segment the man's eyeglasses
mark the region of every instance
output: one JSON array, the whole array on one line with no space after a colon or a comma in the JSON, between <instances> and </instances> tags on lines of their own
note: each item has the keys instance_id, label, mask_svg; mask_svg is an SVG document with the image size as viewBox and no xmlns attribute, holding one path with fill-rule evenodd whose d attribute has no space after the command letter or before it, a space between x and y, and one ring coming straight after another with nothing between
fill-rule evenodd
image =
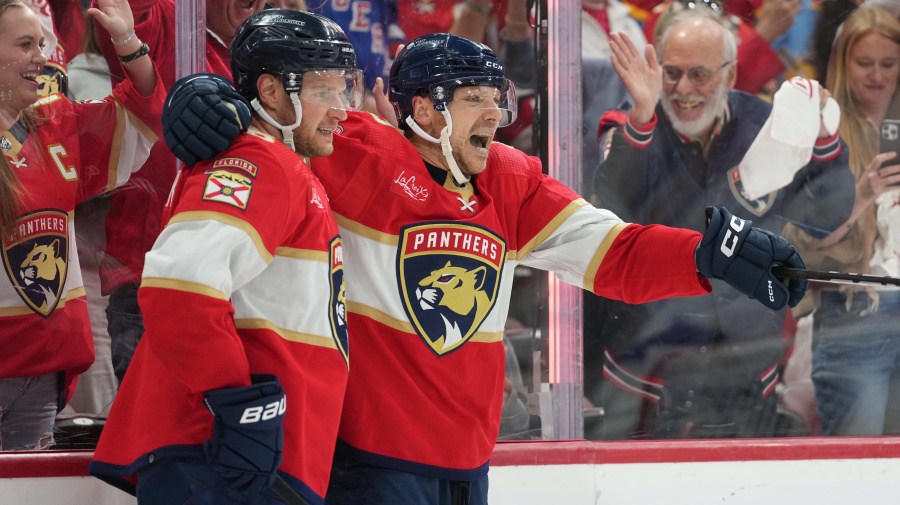
<instances>
[{"instance_id":1,"label":"man's eyeglasses","mask_svg":"<svg viewBox=\"0 0 900 505\"><path fill-rule=\"evenodd\" d=\"M728 60L715 70L710 70L703 66L699 66L693 67L687 70L687 79L695 86L702 86L707 83L712 76L733 62ZM663 79L666 84L673 85L677 84L680 80L685 72L679 67L672 65L663 65Z\"/></svg>"}]
</instances>

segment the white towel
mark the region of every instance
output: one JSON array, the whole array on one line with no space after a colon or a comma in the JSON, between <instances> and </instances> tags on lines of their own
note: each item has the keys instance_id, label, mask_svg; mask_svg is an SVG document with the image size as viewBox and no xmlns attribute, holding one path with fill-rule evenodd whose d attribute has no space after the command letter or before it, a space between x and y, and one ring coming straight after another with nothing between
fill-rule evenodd
<instances>
[{"instance_id":1,"label":"white towel","mask_svg":"<svg viewBox=\"0 0 900 505\"><path fill-rule=\"evenodd\" d=\"M783 83L774 97L772 110L766 122L739 165L740 176L745 190L750 198L757 198L783 187L790 183L796 173L810 162L822 119L830 135L837 131L840 115L840 110L837 102L829 98L824 108L820 110L819 87L817 81L796 77Z\"/></svg>"}]
</instances>

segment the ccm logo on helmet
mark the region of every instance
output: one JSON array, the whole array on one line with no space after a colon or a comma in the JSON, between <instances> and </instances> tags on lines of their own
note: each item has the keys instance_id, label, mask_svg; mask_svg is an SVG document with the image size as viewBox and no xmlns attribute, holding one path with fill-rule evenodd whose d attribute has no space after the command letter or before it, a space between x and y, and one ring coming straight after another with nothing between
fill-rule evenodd
<instances>
[{"instance_id":1,"label":"ccm logo on helmet","mask_svg":"<svg viewBox=\"0 0 900 505\"><path fill-rule=\"evenodd\" d=\"M495 68L502 71L504 67L500 64L495 62L489 61L485 61L485 65L488 67Z\"/></svg>"},{"instance_id":2,"label":"ccm logo on helmet","mask_svg":"<svg viewBox=\"0 0 900 505\"><path fill-rule=\"evenodd\" d=\"M276 416L284 414L286 410L286 399L282 398L279 402L273 402L266 405L265 407L261 406L250 407L244 410L244 411L238 424L247 424L270 420Z\"/></svg>"},{"instance_id":3,"label":"ccm logo on helmet","mask_svg":"<svg viewBox=\"0 0 900 505\"><path fill-rule=\"evenodd\" d=\"M727 257L731 257L735 250L738 239L737 235L732 235L732 228L736 234L744 228L745 221L733 215L730 224L731 229L727 230L720 248L721 252ZM730 245L728 244L729 238L733 239Z\"/></svg>"}]
</instances>

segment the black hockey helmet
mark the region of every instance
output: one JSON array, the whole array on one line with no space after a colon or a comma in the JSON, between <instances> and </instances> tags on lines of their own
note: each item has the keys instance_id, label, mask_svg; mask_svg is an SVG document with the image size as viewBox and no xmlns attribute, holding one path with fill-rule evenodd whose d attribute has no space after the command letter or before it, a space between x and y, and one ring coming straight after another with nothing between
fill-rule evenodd
<instances>
[{"instance_id":1,"label":"black hockey helmet","mask_svg":"<svg viewBox=\"0 0 900 505\"><path fill-rule=\"evenodd\" d=\"M455 89L459 87L488 85L501 90L501 100L499 107L504 113L499 126L506 126L515 120L516 106L514 87L505 76L503 64L492 50L483 44L446 33L435 33L421 36L413 40L398 54L391 67L389 83L389 99L393 103L401 128L407 129L406 119L413 115L412 99L423 90L427 90L437 110L442 111L453 98Z\"/></svg>"},{"instance_id":2,"label":"black hockey helmet","mask_svg":"<svg viewBox=\"0 0 900 505\"><path fill-rule=\"evenodd\" d=\"M306 72L320 70L344 70L361 79L361 72L356 67L356 53L347 36L337 24L329 19L315 14L289 9L266 9L247 18L238 28L229 50L229 56L233 80L239 93L249 100L258 98L256 84L259 76L266 73L279 76L287 93L300 92L302 85L302 75Z\"/></svg>"}]
</instances>

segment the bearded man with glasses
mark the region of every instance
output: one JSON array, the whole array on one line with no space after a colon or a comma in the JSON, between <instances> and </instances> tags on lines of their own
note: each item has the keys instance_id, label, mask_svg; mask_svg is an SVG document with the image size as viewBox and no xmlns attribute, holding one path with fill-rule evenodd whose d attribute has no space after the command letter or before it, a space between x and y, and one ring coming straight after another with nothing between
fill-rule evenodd
<instances>
[{"instance_id":1,"label":"bearded man with glasses","mask_svg":"<svg viewBox=\"0 0 900 505\"><path fill-rule=\"evenodd\" d=\"M772 105L756 97L733 89L736 78L736 38L720 21L696 8L681 12L658 42L660 59L651 45L642 55L624 34L611 35L612 63L635 102L632 108L607 112L600 124L601 154L594 181L594 204L610 209L626 221L704 230L703 207L724 205L736 215L777 234L788 220L821 237L841 225L852 210L854 191L845 144L821 127L810 161L787 186L765 195L749 195L741 183L740 163L769 116ZM585 388L590 399L605 410L602 424L587 431L588 438L703 438L772 436L777 431L776 389L783 352L782 332L786 310L768 310L728 286L716 286L711 296L667 300L636 306L594 298L586 301L585 335L601 345L585 351L585 362L603 362L603 372L596 385L586 378ZM823 105L828 92L821 89ZM811 88L816 82L803 81Z\"/></svg>"}]
</instances>

